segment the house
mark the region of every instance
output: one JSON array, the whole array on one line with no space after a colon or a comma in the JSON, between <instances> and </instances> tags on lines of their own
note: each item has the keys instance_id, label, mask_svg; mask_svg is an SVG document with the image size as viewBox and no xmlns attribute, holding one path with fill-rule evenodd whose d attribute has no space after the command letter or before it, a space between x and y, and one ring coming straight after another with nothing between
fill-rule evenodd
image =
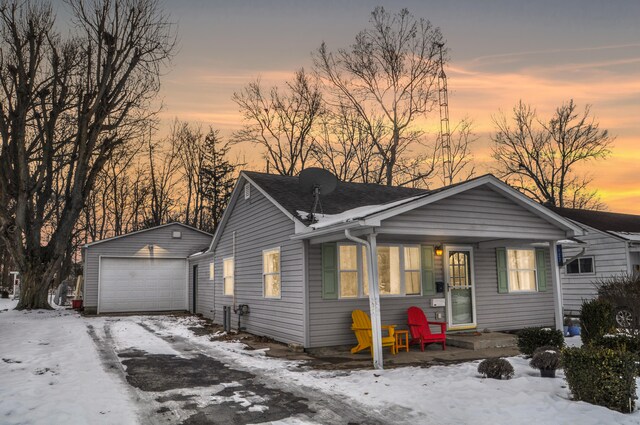
<instances>
[{"instance_id":1,"label":"house","mask_svg":"<svg viewBox=\"0 0 640 425\"><path fill-rule=\"evenodd\" d=\"M564 258L567 263L560 271L563 290L563 305L567 314L574 315L579 313L583 300L593 299L597 294L596 282L601 279L621 274L640 272L640 215L635 215L577 209L560 208L552 207L553 211L566 218L571 220L587 230L587 235L575 238L581 241L586 245L562 244Z\"/></svg>"},{"instance_id":2,"label":"house","mask_svg":"<svg viewBox=\"0 0 640 425\"><path fill-rule=\"evenodd\" d=\"M446 320L449 331L476 329L513 330L529 326L562 326L561 290L556 257L556 242L585 234L581 226L536 203L491 175L435 190L425 190L369 184L339 182L334 192L321 198L322 212L309 219L314 199L311 193L302 190L297 178L253 172L242 172L208 250L189 257L189 309L221 323L226 310L233 328L240 326L250 332L308 348L337 345L355 344L355 337L350 329L352 309L361 309L381 315L382 323L405 327L408 306L422 307L431 320Z\"/></svg>"},{"instance_id":3,"label":"house","mask_svg":"<svg viewBox=\"0 0 640 425\"><path fill-rule=\"evenodd\" d=\"M83 296L85 311L89 313L175 311L184 311L189 309L188 290L188 256L198 251L206 250L212 239L212 235L180 223L171 223L89 243L83 247L84 267L84 281Z\"/></svg>"}]
</instances>

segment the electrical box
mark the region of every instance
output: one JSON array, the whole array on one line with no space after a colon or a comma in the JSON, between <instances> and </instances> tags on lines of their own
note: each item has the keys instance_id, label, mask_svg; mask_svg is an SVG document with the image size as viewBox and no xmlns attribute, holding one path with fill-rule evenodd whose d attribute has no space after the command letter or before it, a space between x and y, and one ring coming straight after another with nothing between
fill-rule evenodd
<instances>
[{"instance_id":1,"label":"electrical box","mask_svg":"<svg viewBox=\"0 0 640 425\"><path fill-rule=\"evenodd\" d=\"M443 298L432 298L431 301L431 307L445 307L445 299Z\"/></svg>"}]
</instances>

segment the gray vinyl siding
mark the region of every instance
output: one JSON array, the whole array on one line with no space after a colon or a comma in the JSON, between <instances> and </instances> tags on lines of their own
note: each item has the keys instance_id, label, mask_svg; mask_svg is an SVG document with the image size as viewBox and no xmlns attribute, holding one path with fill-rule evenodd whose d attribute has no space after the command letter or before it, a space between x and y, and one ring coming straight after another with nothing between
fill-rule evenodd
<instances>
[{"instance_id":1,"label":"gray vinyl siding","mask_svg":"<svg viewBox=\"0 0 640 425\"><path fill-rule=\"evenodd\" d=\"M628 272L629 268L627 261L627 243L617 238L592 228L588 228L588 234L577 239L587 243L586 249L584 256L593 256L595 273L591 274L566 274L566 267L560 268L560 273L563 290L563 308L569 312L579 312L583 300L589 300L597 297L597 289L595 282L600 279ZM563 256L565 261L579 253L583 246L563 245Z\"/></svg>"},{"instance_id":2,"label":"gray vinyl siding","mask_svg":"<svg viewBox=\"0 0 640 425\"><path fill-rule=\"evenodd\" d=\"M99 256L149 258L149 253L148 245L154 245L153 257L158 258L184 258L200 250L206 249L211 242L211 236L178 224L174 224L128 235L87 247L84 253L84 306L88 308L96 308L98 301ZM183 236L179 239L172 239L172 231L180 231Z\"/></svg>"},{"instance_id":3,"label":"gray vinyl siding","mask_svg":"<svg viewBox=\"0 0 640 425\"><path fill-rule=\"evenodd\" d=\"M433 244L434 240L441 239L444 244L457 245L456 237L480 240L505 240L505 246L509 246L509 240L552 240L566 238L564 231L496 192L486 187L478 187L382 221L380 231L384 236L384 243ZM495 248L478 249L477 245L473 247L476 296L477 323L478 329L509 330L532 326L554 326L553 286L548 251L546 255L547 267L547 291L522 294L499 294L497 287L497 272ZM368 299L323 300L321 290L321 245L311 245L309 255L309 347L354 344L356 339L350 329L352 309L369 310ZM383 324L396 324L399 329L406 328L406 309L414 305L423 308L429 320L446 321L445 309L430 307L430 296L383 297L381 299L381 316ZM436 281L444 281L442 257L436 256ZM444 319L436 319L435 312L442 312ZM444 297L442 293L432 297ZM415 236L427 233L424 237Z\"/></svg>"},{"instance_id":4,"label":"gray vinyl siding","mask_svg":"<svg viewBox=\"0 0 640 425\"><path fill-rule=\"evenodd\" d=\"M545 253L547 290L543 292L519 293L497 293L497 273L496 250L492 248L480 249L474 249L477 325L479 330L488 329L494 331L514 330L534 326L545 326L554 327L554 288L551 273L550 255L548 249Z\"/></svg>"},{"instance_id":5,"label":"gray vinyl siding","mask_svg":"<svg viewBox=\"0 0 640 425\"><path fill-rule=\"evenodd\" d=\"M546 252L547 272L547 291L522 294L511 293L501 294L497 292L497 277L496 252L494 248L479 249L473 247L477 319L477 328L481 330L488 329L494 331L513 330L531 326L554 326L553 284L550 269L550 254ZM351 329L351 312L356 308L369 313L369 298L326 300L322 299L321 264L321 245L311 245L309 257L309 283L310 347L356 344L356 340ZM446 321L445 308L431 308L431 298L443 298L444 294L430 296L380 297L382 324L397 325L397 329L406 329L407 309L413 305L422 308L430 321ZM443 281L444 277L442 256L436 256L436 281ZM443 313L443 319L436 319L436 312ZM407 243L414 245L414 241Z\"/></svg>"},{"instance_id":6,"label":"gray vinyl siding","mask_svg":"<svg viewBox=\"0 0 640 425\"><path fill-rule=\"evenodd\" d=\"M303 242L290 240L295 230L293 221L255 188L252 188L250 198L245 201L243 192L233 206L214 252L215 260L215 294L208 295L208 300L215 296L215 307L210 300L198 312L222 324L223 306L233 306L233 297L223 295L223 259L233 256L233 233L236 233L235 262L235 276L236 304L249 304L250 314L242 318L241 326L251 333L270 337L281 342L304 344L304 267ZM263 297L262 250L280 247L281 287L281 299L276 299ZM238 315L232 314L232 328L237 328Z\"/></svg>"},{"instance_id":7,"label":"gray vinyl siding","mask_svg":"<svg viewBox=\"0 0 640 425\"><path fill-rule=\"evenodd\" d=\"M491 189L486 187L477 187L434 203L401 214L383 221L383 226L386 232L410 233L413 229L429 230L433 236L444 235L455 235L471 237L490 237L494 239L509 238L526 238L550 240L565 238L565 233L557 227Z\"/></svg>"},{"instance_id":8,"label":"gray vinyl siding","mask_svg":"<svg viewBox=\"0 0 640 425\"><path fill-rule=\"evenodd\" d=\"M210 279L209 267L215 256L208 253L206 254L197 256L189 259L189 282L188 289L189 311L195 314L200 314L213 319L214 305L214 291L215 285L214 281ZM197 290L196 297L196 307L194 310L193 301L193 268L196 264L198 268Z\"/></svg>"},{"instance_id":9,"label":"gray vinyl siding","mask_svg":"<svg viewBox=\"0 0 640 425\"><path fill-rule=\"evenodd\" d=\"M326 300L322 299L322 290L321 267L322 263L321 252L321 245L309 245L309 348L338 345L355 345L356 341L354 334L350 329L352 321L351 312L356 309L364 310L369 315L369 298ZM444 307L434 308L430 306L431 298L442 298L444 294L437 294L432 296L381 296L380 300L381 308L381 319L383 325L397 325L397 329L407 329L407 309L413 305L422 308L430 321L446 321ZM436 281L443 281L442 257L435 256ZM436 319L436 312L443 313L443 319ZM385 241L385 243L401 243L397 241ZM407 245L417 245L414 240Z\"/></svg>"}]
</instances>

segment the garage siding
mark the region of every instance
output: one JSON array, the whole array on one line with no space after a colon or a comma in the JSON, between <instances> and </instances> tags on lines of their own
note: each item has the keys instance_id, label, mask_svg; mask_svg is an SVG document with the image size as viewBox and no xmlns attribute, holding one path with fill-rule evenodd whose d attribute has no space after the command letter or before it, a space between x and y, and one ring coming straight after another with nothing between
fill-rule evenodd
<instances>
[{"instance_id":1,"label":"garage siding","mask_svg":"<svg viewBox=\"0 0 640 425\"><path fill-rule=\"evenodd\" d=\"M281 342L304 344L304 267L303 242L290 240L294 232L294 222L253 186L249 199L239 196L232 209L214 252L215 262L215 283L208 281L208 264L211 259L192 259L190 263L204 265L199 267L200 281L200 299L204 304L198 303L198 312L222 324L223 306L233 306L233 297L223 295L223 259L233 255L233 235L235 231L235 270L236 304L249 304L250 314L243 317L241 326L251 333L270 337ZM271 299L263 297L262 250L280 247L281 287L281 299ZM232 314L232 327L237 328L238 315Z\"/></svg>"},{"instance_id":2,"label":"garage siding","mask_svg":"<svg viewBox=\"0 0 640 425\"><path fill-rule=\"evenodd\" d=\"M193 253L207 248L211 241L211 235L177 224L173 224L128 235L86 247L84 253L84 277L85 281L84 292L84 306L89 311L97 309L98 299L99 262L100 256L109 257L126 257L149 258L150 253L147 245L154 245L153 258L184 258ZM172 239L172 231L180 231L182 236L180 239Z\"/></svg>"}]
</instances>

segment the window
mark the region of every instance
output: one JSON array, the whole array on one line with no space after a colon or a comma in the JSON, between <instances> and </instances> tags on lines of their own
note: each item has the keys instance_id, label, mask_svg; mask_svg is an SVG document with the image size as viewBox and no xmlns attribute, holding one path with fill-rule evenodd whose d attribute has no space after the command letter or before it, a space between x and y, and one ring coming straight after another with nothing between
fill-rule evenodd
<instances>
[{"instance_id":1,"label":"window","mask_svg":"<svg viewBox=\"0 0 640 425\"><path fill-rule=\"evenodd\" d=\"M397 295L401 294L400 281L400 248L397 246L379 246L377 247L379 286L381 295Z\"/></svg>"},{"instance_id":2,"label":"window","mask_svg":"<svg viewBox=\"0 0 640 425\"><path fill-rule=\"evenodd\" d=\"M251 185L248 183L247 182L244 186L244 199L249 199L250 197Z\"/></svg>"},{"instance_id":3,"label":"window","mask_svg":"<svg viewBox=\"0 0 640 425\"><path fill-rule=\"evenodd\" d=\"M343 298L358 297L359 293L358 264L358 251L356 245L341 244L338 248L339 282L340 280L340 297Z\"/></svg>"},{"instance_id":4,"label":"window","mask_svg":"<svg viewBox=\"0 0 640 425\"><path fill-rule=\"evenodd\" d=\"M582 257L572 261L566 265L566 274L592 274L595 272L594 267L594 257Z\"/></svg>"},{"instance_id":5,"label":"window","mask_svg":"<svg viewBox=\"0 0 640 425\"><path fill-rule=\"evenodd\" d=\"M234 295L234 258L230 257L223 260L223 283L224 288L223 290L224 295Z\"/></svg>"},{"instance_id":6,"label":"window","mask_svg":"<svg viewBox=\"0 0 640 425\"><path fill-rule=\"evenodd\" d=\"M209 280L214 281L215 271L215 269L214 262L212 261L209 266Z\"/></svg>"},{"instance_id":7,"label":"window","mask_svg":"<svg viewBox=\"0 0 640 425\"><path fill-rule=\"evenodd\" d=\"M507 249L508 284L510 292L523 292L536 291L536 273L535 250L529 249Z\"/></svg>"},{"instance_id":8,"label":"window","mask_svg":"<svg viewBox=\"0 0 640 425\"><path fill-rule=\"evenodd\" d=\"M263 251L263 273L264 297L269 298L281 298L281 286L280 263L280 247Z\"/></svg>"},{"instance_id":9,"label":"window","mask_svg":"<svg viewBox=\"0 0 640 425\"><path fill-rule=\"evenodd\" d=\"M419 295L421 292L421 279L420 256L420 246L404 246L404 259L405 291L406 295Z\"/></svg>"}]
</instances>

